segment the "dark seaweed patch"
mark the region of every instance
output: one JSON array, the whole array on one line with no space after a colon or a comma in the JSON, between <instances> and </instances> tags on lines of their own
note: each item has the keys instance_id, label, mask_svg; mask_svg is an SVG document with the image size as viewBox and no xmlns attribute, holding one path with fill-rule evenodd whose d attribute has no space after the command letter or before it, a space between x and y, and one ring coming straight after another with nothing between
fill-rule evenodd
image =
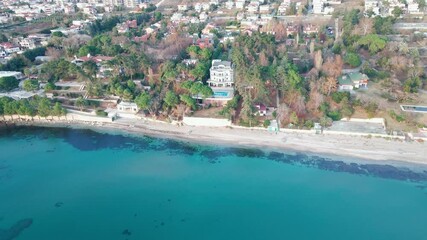
<instances>
[{"instance_id":1,"label":"dark seaweed patch","mask_svg":"<svg viewBox=\"0 0 427 240\"><path fill-rule=\"evenodd\" d=\"M253 148L227 148L224 150L230 154L240 157L261 158L262 158L266 155L265 154L262 150Z\"/></svg>"},{"instance_id":2,"label":"dark seaweed patch","mask_svg":"<svg viewBox=\"0 0 427 240\"><path fill-rule=\"evenodd\" d=\"M143 137L139 138L121 135L114 135L105 133L101 133L88 129L53 128L47 128L27 126L20 126L22 127L9 128L5 131L1 131L0 137L13 137L30 140L33 138L45 140L56 138L63 139L65 142L82 151L94 151L107 148L116 149L131 149L135 151L141 151L148 148L153 139L148 137ZM53 152L54 150L50 149L46 152Z\"/></svg>"},{"instance_id":3,"label":"dark seaweed patch","mask_svg":"<svg viewBox=\"0 0 427 240\"><path fill-rule=\"evenodd\" d=\"M369 175L374 176L385 178L388 178L400 180L421 181L427 181L427 172L415 172L408 169L395 167L395 166L388 165L372 164L363 164L365 165L360 165L362 169L364 169L367 171Z\"/></svg>"},{"instance_id":4,"label":"dark seaweed patch","mask_svg":"<svg viewBox=\"0 0 427 240\"><path fill-rule=\"evenodd\" d=\"M33 221L31 218L26 218L28 219L23 219L17 222L11 227L8 229L0 229L0 240L11 240L17 238L20 234L24 230L32 225Z\"/></svg>"},{"instance_id":5,"label":"dark seaweed patch","mask_svg":"<svg viewBox=\"0 0 427 240\"><path fill-rule=\"evenodd\" d=\"M210 161L214 161L221 157L223 157L227 155L224 151L222 151L219 149L213 150L215 149L207 149L202 151L201 150L200 155L205 158L206 158Z\"/></svg>"},{"instance_id":6,"label":"dark seaweed patch","mask_svg":"<svg viewBox=\"0 0 427 240\"><path fill-rule=\"evenodd\" d=\"M427 172L415 172L408 169L390 165L346 163L345 161L334 160L316 156L310 156L303 153L290 154L277 152L270 152L266 154L264 151L254 148L240 148L236 147L224 148L202 147L198 145L174 140L165 139L161 140L150 137L134 137L119 135L113 135L105 133L99 133L91 130L83 129L55 128L27 127L16 127L14 128L6 128L4 131L0 131L0 137L14 137L26 140L59 138L76 148L82 151L93 151L106 148L115 149L130 149L137 152L147 150L166 151L170 154L180 154L191 155L198 154L213 164L221 157L232 155L240 157L263 158L288 164L307 166L329 171L344 172L384 178L418 182L427 181Z\"/></svg>"},{"instance_id":7,"label":"dark seaweed patch","mask_svg":"<svg viewBox=\"0 0 427 240\"><path fill-rule=\"evenodd\" d=\"M295 156L277 152L270 152L266 157L267 159L294 165L299 165L317 168L323 170L338 172L346 172L346 173L363 175L391 179L419 182L423 181L427 181L427 171L419 172L415 172L405 168L390 165L372 164L366 164L348 163L343 161L326 158L318 156L311 156L301 153L296 153Z\"/></svg>"},{"instance_id":8,"label":"dark seaweed patch","mask_svg":"<svg viewBox=\"0 0 427 240\"><path fill-rule=\"evenodd\" d=\"M198 153L198 149L196 145L184 142L174 140L166 139L168 140L163 140L163 143L161 147L160 145L161 150L166 150L170 153L176 154L177 153L188 155L193 155L197 153Z\"/></svg>"}]
</instances>

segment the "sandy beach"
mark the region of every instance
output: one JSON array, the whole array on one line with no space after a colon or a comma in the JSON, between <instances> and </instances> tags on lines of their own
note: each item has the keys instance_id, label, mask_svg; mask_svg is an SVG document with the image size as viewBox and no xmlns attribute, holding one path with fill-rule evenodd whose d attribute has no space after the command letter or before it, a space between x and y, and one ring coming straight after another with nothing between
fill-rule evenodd
<instances>
[{"instance_id":1,"label":"sandy beach","mask_svg":"<svg viewBox=\"0 0 427 240\"><path fill-rule=\"evenodd\" d=\"M50 121L52 122L40 121L25 122L17 121L13 123L16 125L24 125L60 127L87 128L102 131L118 131L131 134L142 135L146 135L171 138L199 143L203 143L223 145L230 145L276 149L299 151L307 153L318 154L333 156L345 156L360 159L373 160L385 162L394 161L421 164L427 164L427 150L426 143L417 141L407 142L400 139L388 139L376 137L365 137L349 135L345 135L317 134L297 131L288 132L271 133L265 130L243 128L223 127L207 127L179 126L167 123L143 120L128 120L122 119L111 123L100 123L76 122Z\"/></svg>"}]
</instances>

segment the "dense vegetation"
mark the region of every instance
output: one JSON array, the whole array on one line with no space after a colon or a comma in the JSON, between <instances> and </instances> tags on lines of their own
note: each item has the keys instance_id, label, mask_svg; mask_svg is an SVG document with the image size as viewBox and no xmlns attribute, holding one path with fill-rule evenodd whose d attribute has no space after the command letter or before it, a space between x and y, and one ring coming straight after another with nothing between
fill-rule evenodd
<instances>
[{"instance_id":1,"label":"dense vegetation","mask_svg":"<svg viewBox=\"0 0 427 240\"><path fill-rule=\"evenodd\" d=\"M0 97L0 115L11 115L15 114L31 116L35 116L37 115L42 117L51 116L61 116L66 114L66 110L63 108L59 102L53 104L49 99L42 97L35 96L34 98L29 100L25 99L21 100L14 100L10 98L4 97Z\"/></svg>"}]
</instances>

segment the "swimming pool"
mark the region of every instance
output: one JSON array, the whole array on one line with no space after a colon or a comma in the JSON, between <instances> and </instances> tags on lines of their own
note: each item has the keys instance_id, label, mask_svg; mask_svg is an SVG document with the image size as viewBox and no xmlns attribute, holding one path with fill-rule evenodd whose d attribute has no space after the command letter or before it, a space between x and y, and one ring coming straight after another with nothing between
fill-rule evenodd
<instances>
[{"instance_id":1,"label":"swimming pool","mask_svg":"<svg viewBox=\"0 0 427 240\"><path fill-rule=\"evenodd\" d=\"M403 111L414 112L427 113L427 106L422 106L406 105L401 105L401 108Z\"/></svg>"},{"instance_id":2,"label":"swimming pool","mask_svg":"<svg viewBox=\"0 0 427 240\"><path fill-rule=\"evenodd\" d=\"M214 93L214 97L227 97L229 96L229 92L223 91L215 91Z\"/></svg>"}]
</instances>

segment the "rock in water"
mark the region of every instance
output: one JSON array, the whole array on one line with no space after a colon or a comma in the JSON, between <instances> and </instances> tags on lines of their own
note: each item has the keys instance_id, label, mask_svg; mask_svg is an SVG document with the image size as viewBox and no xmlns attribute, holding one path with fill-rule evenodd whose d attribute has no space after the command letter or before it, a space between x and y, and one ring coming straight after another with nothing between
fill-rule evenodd
<instances>
[{"instance_id":1,"label":"rock in water","mask_svg":"<svg viewBox=\"0 0 427 240\"><path fill-rule=\"evenodd\" d=\"M130 236L131 234L131 232L127 229L125 229L122 233L122 235Z\"/></svg>"}]
</instances>

